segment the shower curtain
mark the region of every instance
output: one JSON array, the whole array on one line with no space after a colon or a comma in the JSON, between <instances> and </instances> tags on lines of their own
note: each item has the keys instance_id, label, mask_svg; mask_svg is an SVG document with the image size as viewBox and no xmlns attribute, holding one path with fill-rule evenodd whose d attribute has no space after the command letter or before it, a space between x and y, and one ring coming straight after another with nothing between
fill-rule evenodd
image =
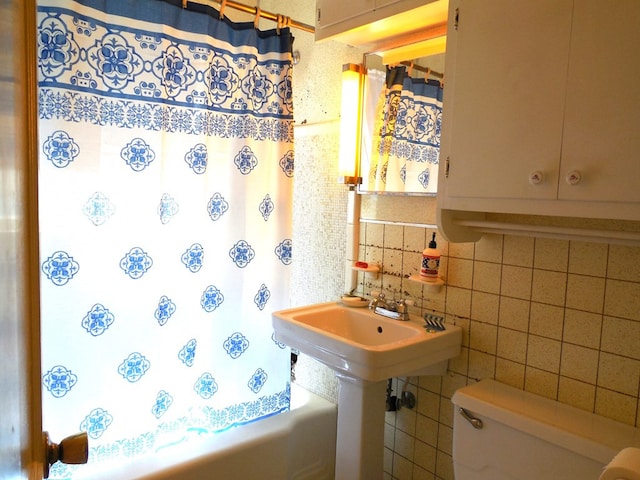
<instances>
[{"instance_id":1,"label":"shower curtain","mask_svg":"<svg viewBox=\"0 0 640 480\"><path fill-rule=\"evenodd\" d=\"M290 351L273 338L270 312L288 305L291 256L291 204L293 168L293 121L291 83L291 35L288 29L260 32L250 23L234 24L209 7L190 4L188 11L177 1L141 0L38 0L39 168L43 414L44 427L55 440L79 430L87 432L90 443L90 465L77 467L55 464L50 478L88 478L107 461L121 461L288 410L290 395Z\"/></svg>"},{"instance_id":2,"label":"shower curtain","mask_svg":"<svg viewBox=\"0 0 640 480\"><path fill-rule=\"evenodd\" d=\"M363 189L382 192L436 193L438 172L443 90L440 82L421 78L411 78L404 67L396 67L387 69L385 82L381 87L373 117L373 128L371 153L362 169L363 173L368 172L368 178L363 178ZM372 76L372 85L376 84L376 76ZM370 91L377 91L373 87Z\"/></svg>"}]
</instances>

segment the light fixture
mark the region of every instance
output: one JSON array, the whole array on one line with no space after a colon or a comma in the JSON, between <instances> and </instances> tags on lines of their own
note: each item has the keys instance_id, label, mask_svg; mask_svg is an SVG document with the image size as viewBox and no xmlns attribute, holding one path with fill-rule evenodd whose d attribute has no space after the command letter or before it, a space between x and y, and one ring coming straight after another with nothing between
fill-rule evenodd
<instances>
[{"instance_id":1,"label":"light fixture","mask_svg":"<svg viewBox=\"0 0 640 480\"><path fill-rule=\"evenodd\" d=\"M363 76L363 66L356 64L343 64L342 81L339 160L338 169L339 182L349 185L354 188L361 183L362 178L358 176L358 167L360 144L360 122Z\"/></svg>"}]
</instances>

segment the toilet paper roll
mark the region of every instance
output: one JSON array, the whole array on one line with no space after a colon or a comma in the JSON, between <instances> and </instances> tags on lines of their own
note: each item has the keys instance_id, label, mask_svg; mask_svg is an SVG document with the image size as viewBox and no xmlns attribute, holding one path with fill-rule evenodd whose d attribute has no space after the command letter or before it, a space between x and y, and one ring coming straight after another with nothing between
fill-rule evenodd
<instances>
[{"instance_id":1,"label":"toilet paper roll","mask_svg":"<svg viewBox=\"0 0 640 480\"><path fill-rule=\"evenodd\" d=\"M598 480L640 480L640 448L629 447L620 451L604 469Z\"/></svg>"}]
</instances>

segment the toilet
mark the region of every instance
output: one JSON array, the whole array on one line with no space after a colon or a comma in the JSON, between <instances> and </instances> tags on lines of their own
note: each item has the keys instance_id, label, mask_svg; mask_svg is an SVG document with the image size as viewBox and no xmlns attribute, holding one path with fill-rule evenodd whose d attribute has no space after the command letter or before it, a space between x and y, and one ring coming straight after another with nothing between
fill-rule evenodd
<instances>
[{"instance_id":1,"label":"toilet","mask_svg":"<svg viewBox=\"0 0 640 480\"><path fill-rule=\"evenodd\" d=\"M640 429L611 420L585 411L502 384L493 380L486 379L457 390L451 399L454 406L453 457L455 480L597 480L605 467L619 451L626 447L640 446Z\"/></svg>"}]
</instances>

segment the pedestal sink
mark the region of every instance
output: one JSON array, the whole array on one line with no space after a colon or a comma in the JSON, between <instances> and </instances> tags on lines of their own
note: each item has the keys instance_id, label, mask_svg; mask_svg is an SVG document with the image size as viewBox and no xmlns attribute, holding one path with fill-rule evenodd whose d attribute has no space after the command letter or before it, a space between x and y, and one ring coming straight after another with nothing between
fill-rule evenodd
<instances>
[{"instance_id":1,"label":"pedestal sink","mask_svg":"<svg viewBox=\"0 0 640 480\"><path fill-rule=\"evenodd\" d=\"M430 332L424 328L424 322L418 317L412 317L408 322L390 319L365 308L351 308L334 301L273 312L272 318L276 339L321 362L335 370L339 380L338 419L335 480L382 480L383 472L385 395L388 377L445 374L448 359L460 354L462 333L460 326L447 325L444 331Z\"/></svg>"}]
</instances>

